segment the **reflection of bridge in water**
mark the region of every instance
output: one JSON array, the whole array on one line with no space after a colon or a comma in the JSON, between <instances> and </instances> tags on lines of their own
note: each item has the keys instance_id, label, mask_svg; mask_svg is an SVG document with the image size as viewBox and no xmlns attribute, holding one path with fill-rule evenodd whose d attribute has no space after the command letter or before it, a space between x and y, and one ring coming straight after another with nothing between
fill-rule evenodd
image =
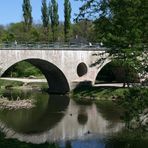
<instances>
[{"instance_id":1,"label":"reflection of bridge in water","mask_svg":"<svg viewBox=\"0 0 148 148\"><path fill-rule=\"evenodd\" d=\"M64 140L64 141L77 138L82 139L87 139L92 137L103 138L109 136L114 133L119 132L124 126L124 124L120 122L121 121L117 118L107 117L104 113L104 117L101 111L100 113L94 104L92 105L86 106L78 105L73 101L71 99L69 106L63 113L62 118L59 118L59 121L55 123L56 124L49 129L45 131L45 130L32 133L31 132L27 133L26 134L20 131L21 132L16 132L13 128L9 127L5 123L1 121L0 124L0 128L3 133L5 133L7 139L8 138L15 138L21 141L29 142L38 144L40 143L51 142L60 140ZM55 114L51 115L55 117ZM63 98L57 98L59 99L57 100L61 99ZM45 121L41 121L39 122L43 122ZM50 109L49 106L48 109ZM50 122L49 125L50 127Z\"/></svg>"},{"instance_id":2,"label":"reflection of bridge in water","mask_svg":"<svg viewBox=\"0 0 148 148\"><path fill-rule=\"evenodd\" d=\"M0 76L3 76L8 69L18 63L22 61L26 61L32 64L41 70L43 74L46 78L48 82L49 86L49 91L53 93L65 93L71 90L76 87L79 83L84 83L82 82L93 84L95 83L96 76L103 66L110 62L109 58L107 58L109 54L100 54L105 52L105 48L102 48L98 45L94 45L90 46L86 45L70 45L60 44L55 44L20 44L16 45L12 44L5 45L5 44L0 45ZM104 59L103 61L94 66L91 65L93 65L98 61L99 57Z\"/></svg>"}]
</instances>

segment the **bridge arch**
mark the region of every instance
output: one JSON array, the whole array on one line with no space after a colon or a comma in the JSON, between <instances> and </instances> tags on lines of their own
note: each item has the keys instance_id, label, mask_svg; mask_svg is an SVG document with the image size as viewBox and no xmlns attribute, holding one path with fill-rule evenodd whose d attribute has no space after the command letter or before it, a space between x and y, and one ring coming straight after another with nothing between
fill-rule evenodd
<instances>
[{"instance_id":1,"label":"bridge arch","mask_svg":"<svg viewBox=\"0 0 148 148\"><path fill-rule=\"evenodd\" d=\"M26 59L19 61L18 61L8 66L7 69L5 69L2 75L3 76L8 69L18 63L24 61L28 62L38 68L43 74L47 80L48 81L49 91L51 93L59 93L64 94L70 91L70 89L68 81L65 75L55 64L51 63L48 61L42 59L36 58L28 58L30 59Z\"/></svg>"},{"instance_id":2,"label":"bridge arch","mask_svg":"<svg viewBox=\"0 0 148 148\"><path fill-rule=\"evenodd\" d=\"M95 68L97 69L95 75L94 73L93 83L92 81L93 85L94 85L96 81L98 75L103 68L104 67L109 63L111 62L111 59L107 59L104 61L101 62L103 63L97 64L99 65Z\"/></svg>"},{"instance_id":3,"label":"bridge arch","mask_svg":"<svg viewBox=\"0 0 148 148\"><path fill-rule=\"evenodd\" d=\"M98 69L98 70L95 77L94 83L95 85L98 76L100 77L99 82L100 80L105 82L106 83L114 82L121 83L127 82L128 83L136 83L140 81L139 76L137 72L134 67L130 66L131 67L122 66L120 61L112 61L111 59L109 60L104 61Z\"/></svg>"}]
</instances>

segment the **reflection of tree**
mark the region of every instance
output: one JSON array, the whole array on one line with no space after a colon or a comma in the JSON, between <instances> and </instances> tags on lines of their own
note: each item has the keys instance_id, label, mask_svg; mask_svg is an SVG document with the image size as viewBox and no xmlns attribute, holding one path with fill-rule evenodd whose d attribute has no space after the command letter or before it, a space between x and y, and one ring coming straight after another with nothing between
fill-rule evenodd
<instances>
[{"instance_id":1,"label":"reflection of tree","mask_svg":"<svg viewBox=\"0 0 148 148\"><path fill-rule=\"evenodd\" d=\"M147 88L142 88L144 89L138 88L130 88L128 92L127 90L124 94L124 97L120 97L117 101L118 104L122 106L125 110L124 116L124 120L126 124L126 127L129 128L144 128L145 124L144 126L143 123L142 123L140 118L141 118L144 111L144 110L148 108L148 92ZM145 130L148 126L148 125L146 125Z\"/></svg>"},{"instance_id":2,"label":"reflection of tree","mask_svg":"<svg viewBox=\"0 0 148 148\"><path fill-rule=\"evenodd\" d=\"M102 114L104 118L111 121L115 123L120 120L120 115L121 117L123 113L122 108L121 108L111 101L98 101L97 103L97 107L98 111Z\"/></svg>"},{"instance_id":3,"label":"reflection of tree","mask_svg":"<svg viewBox=\"0 0 148 148\"><path fill-rule=\"evenodd\" d=\"M148 142L146 133L143 133L139 131L138 132L134 132L122 131L122 132L115 135L108 139L106 142L105 148L147 148Z\"/></svg>"}]
</instances>

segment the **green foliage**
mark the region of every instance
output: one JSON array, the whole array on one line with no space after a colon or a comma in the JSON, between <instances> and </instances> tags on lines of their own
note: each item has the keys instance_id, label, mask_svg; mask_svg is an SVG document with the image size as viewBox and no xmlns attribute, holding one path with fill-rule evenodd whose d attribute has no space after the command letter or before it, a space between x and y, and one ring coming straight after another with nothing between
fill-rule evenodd
<instances>
[{"instance_id":1,"label":"green foliage","mask_svg":"<svg viewBox=\"0 0 148 148\"><path fill-rule=\"evenodd\" d=\"M1 88L2 87L13 86L11 87L15 86L14 87L18 86L22 86L23 84L23 82L15 81L13 81L3 80L1 78L0 83Z\"/></svg>"},{"instance_id":2,"label":"green foliage","mask_svg":"<svg viewBox=\"0 0 148 148\"><path fill-rule=\"evenodd\" d=\"M2 35L1 37L0 35L1 40L5 42L14 42L16 39L18 43L25 42L32 42L39 41L40 36L39 33L38 29L34 26L30 28L31 29L26 32L24 29L24 23L22 22L18 23L10 23L12 24L8 25L7 30L3 30L5 31Z\"/></svg>"},{"instance_id":3,"label":"green foliage","mask_svg":"<svg viewBox=\"0 0 148 148\"><path fill-rule=\"evenodd\" d=\"M42 9L41 7L42 17L43 27L46 28L48 28L49 22L49 14L47 4L46 5L46 0L42 0Z\"/></svg>"},{"instance_id":4,"label":"green foliage","mask_svg":"<svg viewBox=\"0 0 148 148\"><path fill-rule=\"evenodd\" d=\"M103 14L105 15L107 11L106 12L107 1L109 0L102 0L98 1L94 0L74 0L77 1L81 1L83 5L79 8L79 13L76 18L75 20L78 21L82 19L86 18L90 20L96 20L94 19L98 18L99 14L101 15Z\"/></svg>"},{"instance_id":5,"label":"green foliage","mask_svg":"<svg viewBox=\"0 0 148 148\"><path fill-rule=\"evenodd\" d=\"M136 118L137 121L139 121L140 115L141 114L143 113L144 109L148 108L148 89L146 88L130 88L129 90L124 93L123 97L118 97L121 98L117 100L117 103L122 106L125 110L125 112L124 119L127 127L130 128L130 123L132 119Z\"/></svg>"},{"instance_id":6,"label":"green foliage","mask_svg":"<svg viewBox=\"0 0 148 148\"><path fill-rule=\"evenodd\" d=\"M117 59L133 67L137 70L137 73L144 73L144 66L148 65L147 60L147 35L147 30L148 8L148 1L146 0L122 0L122 2L119 0L111 0L113 1L105 0L101 0L98 2L95 0L80 0L84 2L81 8L80 7L80 12L77 18L77 19L88 18L93 18L95 27L96 41L101 42L103 42L104 46L109 47L110 50L108 50L113 59ZM145 56L146 57L142 58L142 62L139 58L136 57L144 57L143 56L144 51L145 52Z\"/></svg>"},{"instance_id":7,"label":"green foliage","mask_svg":"<svg viewBox=\"0 0 148 148\"><path fill-rule=\"evenodd\" d=\"M99 111L103 116L105 118L108 120L113 120L111 121L115 120L115 122L118 120L122 120L120 119L122 115L123 117L123 108L122 108L118 105L112 101L110 100L99 100L101 101L96 101L96 105L97 105Z\"/></svg>"},{"instance_id":8,"label":"green foliage","mask_svg":"<svg viewBox=\"0 0 148 148\"><path fill-rule=\"evenodd\" d=\"M143 3L142 0L123 0L122 2L118 0L114 0L109 2L109 6L105 9L109 9L111 17L104 16L109 22L106 27L109 25L110 25L110 29L104 34L104 38L103 42L107 45L111 47L112 47L113 50L118 49L119 54L124 53L126 56L128 53L132 53L134 51L140 50L143 43L144 37L143 35L144 31L142 27L143 26L142 22L145 21L142 16L143 14L139 14L139 10L143 7Z\"/></svg>"},{"instance_id":9,"label":"green foliage","mask_svg":"<svg viewBox=\"0 0 148 148\"><path fill-rule=\"evenodd\" d=\"M138 72L137 74L136 71L136 70L127 63L125 63L119 60L113 60L113 61L109 63L105 66L102 69L99 73L97 77L97 80L101 81L112 82L129 83L134 83L139 82Z\"/></svg>"},{"instance_id":10,"label":"green foliage","mask_svg":"<svg viewBox=\"0 0 148 148\"><path fill-rule=\"evenodd\" d=\"M41 71L29 63L24 61L23 61L19 63L18 63L15 65L14 65L8 69L5 73L5 76L14 77L28 77L32 75L35 76L40 76L42 75Z\"/></svg>"},{"instance_id":11,"label":"green foliage","mask_svg":"<svg viewBox=\"0 0 148 148\"><path fill-rule=\"evenodd\" d=\"M121 88L109 87L86 87L82 86L84 87L79 87L74 90L73 90L72 94L76 101L77 99L78 101L81 100L83 101L84 99L84 101L88 99L92 101L99 100L112 100L114 97L114 99L119 96L123 96L122 97L124 96L124 92L129 89L125 88Z\"/></svg>"},{"instance_id":12,"label":"green foliage","mask_svg":"<svg viewBox=\"0 0 148 148\"><path fill-rule=\"evenodd\" d=\"M39 42L43 42L47 41L47 37L44 29L41 24L36 24L31 27L27 32L24 30L24 26L23 22L18 22L20 23L15 23L9 24L7 28L2 28L2 30L0 32L3 32L0 35L0 41L5 42L14 42L16 40L18 43L19 44L23 43L24 44L27 42L32 42L30 43ZM49 32L49 36L51 33L52 32ZM50 41L53 39L49 38Z\"/></svg>"},{"instance_id":13,"label":"green foliage","mask_svg":"<svg viewBox=\"0 0 148 148\"><path fill-rule=\"evenodd\" d=\"M42 18L41 16L42 20L43 26L46 37L46 41L48 41L48 37L49 27L49 13L47 5L46 0L42 0L42 6L41 10L42 14Z\"/></svg>"},{"instance_id":14,"label":"green foliage","mask_svg":"<svg viewBox=\"0 0 148 148\"><path fill-rule=\"evenodd\" d=\"M73 37L76 37L77 36L85 38L87 41L94 41L93 26L92 21L84 20L82 20L72 25Z\"/></svg>"},{"instance_id":15,"label":"green foliage","mask_svg":"<svg viewBox=\"0 0 148 148\"><path fill-rule=\"evenodd\" d=\"M9 24L7 27L0 25L0 42L10 42L14 43L15 39L19 45L21 43L25 44L27 42L31 43L38 42L44 42L61 41L61 42L68 41L72 39L77 35L77 36L82 37L89 41L94 41L95 35L94 37L93 30L93 26L92 21L85 20L77 23L70 23L71 13L71 8L70 1L65 1L65 13L65 21L63 22L59 22L58 10L58 6L56 0L52 0L49 4L49 7L47 7L46 2L46 0L43 0L41 9L42 15L42 24L35 24L31 21L33 20L31 14L32 9L30 3L30 1L26 0L24 0L22 5L24 20L23 22L13 23Z\"/></svg>"},{"instance_id":16,"label":"green foliage","mask_svg":"<svg viewBox=\"0 0 148 148\"><path fill-rule=\"evenodd\" d=\"M140 131L134 131L130 132L129 130L123 130L125 131L118 132L108 139L106 144L106 148L147 148L148 142L148 134L144 132L139 130Z\"/></svg>"},{"instance_id":17,"label":"green foliage","mask_svg":"<svg viewBox=\"0 0 148 148\"><path fill-rule=\"evenodd\" d=\"M49 26L48 30L48 34L47 36L47 31L43 26L42 24L33 24L31 28L26 32L24 29L24 23L22 22L18 22L20 23L12 23L7 26L7 28L4 27L0 28L0 42L10 42L14 43L15 39L19 44L23 43L24 44L27 42L32 43L37 42L48 43L53 41L53 39L52 35L53 35L51 27ZM86 40L91 41L94 36L92 32L93 28L93 25L91 21L83 21L73 24L71 24L71 28L69 31L69 38L75 38L76 34L77 35L80 37L84 37ZM64 42L64 25L61 21L58 26L58 41ZM46 30L46 34L45 32Z\"/></svg>"},{"instance_id":18,"label":"green foliage","mask_svg":"<svg viewBox=\"0 0 148 148\"><path fill-rule=\"evenodd\" d=\"M58 30L59 20L58 9L58 5L56 0L51 0L51 2L49 4L49 14L51 23L51 27L53 36L53 41L57 41L58 39Z\"/></svg>"},{"instance_id":19,"label":"green foliage","mask_svg":"<svg viewBox=\"0 0 148 148\"><path fill-rule=\"evenodd\" d=\"M65 17L64 26L64 31L65 41L67 42L69 39L69 35L71 23L70 21L71 15L71 5L69 0L64 0L64 19Z\"/></svg>"},{"instance_id":20,"label":"green foliage","mask_svg":"<svg viewBox=\"0 0 148 148\"><path fill-rule=\"evenodd\" d=\"M30 29L33 21L31 20L33 20L32 17L32 13L31 15L32 10L31 3L30 5L30 0L23 0L22 11L23 9L23 15L24 19L25 29L27 31Z\"/></svg>"},{"instance_id":21,"label":"green foliage","mask_svg":"<svg viewBox=\"0 0 148 148\"><path fill-rule=\"evenodd\" d=\"M5 42L11 41L10 42L14 41L15 37L15 35L14 34L9 32L5 32L3 35L2 33L1 40Z\"/></svg>"}]
</instances>

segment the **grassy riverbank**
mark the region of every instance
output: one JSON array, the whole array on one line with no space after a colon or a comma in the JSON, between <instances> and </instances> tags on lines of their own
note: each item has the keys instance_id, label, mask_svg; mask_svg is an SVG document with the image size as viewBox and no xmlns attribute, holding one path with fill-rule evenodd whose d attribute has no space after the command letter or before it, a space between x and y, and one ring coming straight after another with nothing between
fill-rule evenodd
<instances>
[{"instance_id":1,"label":"grassy riverbank","mask_svg":"<svg viewBox=\"0 0 148 148\"><path fill-rule=\"evenodd\" d=\"M74 90L71 94L75 101L80 102L84 102L84 103L96 101L101 100L113 100L118 97L120 96L122 97L127 90L128 92L128 88L124 88L110 87L80 87L82 88L78 88Z\"/></svg>"},{"instance_id":2,"label":"grassy riverbank","mask_svg":"<svg viewBox=\"0 0 148 148\"><path fill-rule=\"evenodd\" d=\"M38 90L47 90L48 88L48 84L45 82L34 82L26 83L18 81L8 80L4 80L0 79L0 97L1 95L3 92L3 91L13 89L17 90L15 89L20 89L24 90L29 89L33 90L31 89Z\"/></svg>"},{"instance_id":3,"label":"grassy riverbank","mask_svg":"<svg viewBox=\"0 0 148 148\"><path fill-rule=\"evenodd\" d=\"M148 131L148 88L140 87L125 88L105 87L82 87L84 88L79 88L73 91L72 96L77 103L85 104L89 104L93 102L95 102L99 108L106 108L107 110L112 111L114 111L109 113L113 115L116 114L116 109L115 111L110 107L113 105L115 106L112 108L118 108L122 111L121 116L125 123L125 126L129 129L139 130L140 129L144 131ZM105 106L105 107L102 106L106 105ZM105 103L103 102L106 101Z\"/></svg>"},{"instance_id":4,"label":"grassy riverbank","mask_svg":"<svg viewBox=\"0 0 148 148\"><path fill-rule=\"evenodd\" d=\"M0 83L0 88L4 88L13 87L19 87L23 85L25 83L18 81L14 81L2 80L1 78Z\"/></svg>"},{"instance_id":5,"label":"grassy riverbank","mask_svg":"<svg viewBox=\"0 0 148 148\"><path fill-rule=\"evenodd\" d=\"M29 109L35 107L35 105L36 101L32 99L27 99L21 100L17 98L17 100L9 100L8 98L4 97L0 97L0 110L3 109L1 110L5 109L9 110L24 109Z\"/></svg>"}]
</instances>

